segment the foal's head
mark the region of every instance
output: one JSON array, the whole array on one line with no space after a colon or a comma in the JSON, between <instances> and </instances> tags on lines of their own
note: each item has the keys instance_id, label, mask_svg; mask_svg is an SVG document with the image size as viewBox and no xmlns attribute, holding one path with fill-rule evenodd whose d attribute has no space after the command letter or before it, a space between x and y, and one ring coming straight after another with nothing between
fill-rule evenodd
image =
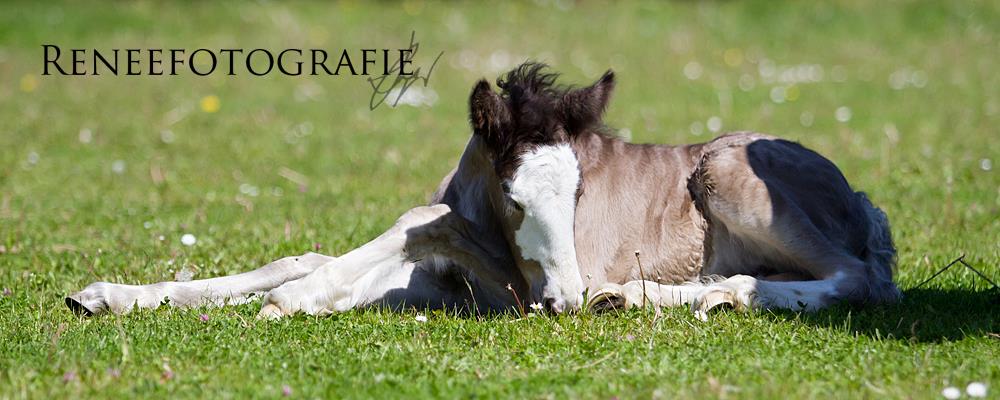
<instances>
[{"instance_id":1,"label":"foal's head","mask_svg":"<svg viewBox=\"0 0 1000 400\"><path fill-rule=\"evenodd\" d=\"M610 70L590 87L572 88L555 86L556 74L546 73L544 64L526 63L496 81L501 93L495 93L487 81L481 80L475 86L470 98L470 119L475 134L481 137L489 151L501 187L493 189L502 191L504 202L499 213L505 217L504 225L508 238L513 238L518 267L530 286L532 299L539 299L553 313L581 307L584 287L577 262L573 231L576 205L581 185L580 171L576 155L570 145L571 139L599 124L614 85L614 75Z\"/></svg>"}]
</instances>

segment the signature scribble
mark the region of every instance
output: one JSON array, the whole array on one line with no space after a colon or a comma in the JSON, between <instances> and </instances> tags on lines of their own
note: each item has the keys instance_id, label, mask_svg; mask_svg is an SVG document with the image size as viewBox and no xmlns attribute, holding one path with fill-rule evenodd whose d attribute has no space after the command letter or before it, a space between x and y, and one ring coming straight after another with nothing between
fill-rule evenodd
<instances>
[{"instance_id":1,"label":"signature scribble","mask_svg":"<svg viewBox=\"0 0 1000 400\"><path fill-rule=\"evenodd\" d=\"M392 107L396 106L409 88L414 84L421 82L425 88L429 84L430 77L439 60L443 55L443 51L438 54L428 69L424 72L422 67L418 67L407 74L400 73L400 65L403 60L411 64L420 47L420 43L415 41L415 32L411 32L409 52L404 53L403 58L393 63L385 75L367 78L373 89L373 93L369 105L371 110L375 110L379 106L388 100L392 101ZM391 93L396 99L388 99ZM394 92L393 90L399 88Z\"/></svg>"}]
</instances>

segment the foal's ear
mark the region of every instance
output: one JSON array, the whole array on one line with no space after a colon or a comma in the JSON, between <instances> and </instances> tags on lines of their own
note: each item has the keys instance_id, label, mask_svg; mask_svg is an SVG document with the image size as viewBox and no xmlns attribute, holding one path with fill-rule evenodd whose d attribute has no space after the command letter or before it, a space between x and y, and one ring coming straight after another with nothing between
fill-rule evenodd
<instances>
[{"instance_id":1,"label":"foal's ear","mask_svg":"<svg viewBox=\"0 0 1000 400\"><path fill-rule=\"evenodd\" d=\"M474 87L469 99L470 109L470 121L475 134L483 136L487 143L491 145L498 143L501 133L502 128L508 124L510 120L510 114L506 106L500 96L493 91L490 85L486 80L482 79Z\"/></svg>"},{"instance_id":2,"label":"foal's ear","mask_svg":"<svg viewBox=\"0 0 1000 400\"><path fill-rule=\"evenodd\" d=\"M561 108L569 133L574 134L591 125L600 121L607 106L612 92L615 86L615 78L613 70L608 70L600 79L591 86L570 91L561 99Z\"/></svg>"}]
</instances>

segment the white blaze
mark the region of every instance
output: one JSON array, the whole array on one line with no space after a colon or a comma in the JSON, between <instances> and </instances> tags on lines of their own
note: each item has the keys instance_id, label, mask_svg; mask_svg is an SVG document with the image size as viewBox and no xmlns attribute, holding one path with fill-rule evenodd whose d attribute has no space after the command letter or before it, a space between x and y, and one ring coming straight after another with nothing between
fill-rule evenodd
<instances>
[{"instance_id":1,"label":"white blaze","mask_svg":"<svg viewBox=\"0 0 1000 400\"><path fill-rule=\"evenodd\" d=\"M574 238L574 225L576 194L579 182L578 160L568 144L560 144L553 146L541 146L521 156L521 163L515 173L510 185L510 197L524 209L524 219L515 234L515 240L523 258L539 262L547 281L542 291L543 298L555 298L559 307L575 308L581 305L583 286L576 257ZM533 287L538 282L530 282Z\"/></svg>"}]
</instances>

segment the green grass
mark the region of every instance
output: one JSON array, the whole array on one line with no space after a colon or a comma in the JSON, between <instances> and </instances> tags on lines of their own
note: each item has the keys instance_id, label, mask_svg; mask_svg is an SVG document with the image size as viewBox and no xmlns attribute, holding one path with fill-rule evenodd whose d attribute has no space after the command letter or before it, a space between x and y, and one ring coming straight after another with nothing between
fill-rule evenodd
<instances>
[{"instance_id":1,"label":"green grass","mask_svg":"<svg viewBox=\"0 0 1000 400\"><path fill-rule=\"evenodd\" d=\"M960 253L993 279L1000 279L1000 51L1000 10L995 2L846 2L839 4L752 2L622 4L613 7L564 1L571 9L514 3L491 9L475 4L392 3L362 4L193 3L169 5L151 2L105 4L29 2L0 4L0 285L11 291L0 298L0 398L57 398L138 396L181 398L280 397L284 384L298 397L512 397L516 398L861 397L934 398L944 387L978 381L991 383L990 396L1000 394L1000 296L969 272L955 268L921 289L911 289ZM298 317L271 323L253 320L258 304L215 310L163 309L88 319L75 317L63 305L62 296L97 280L132 283L168 280L183 266L202 278L243 271L321 245L323 253L340 254L376 236L411 206L422 204L459 156L468 137L466 99L476 78L497 76L490 55L504 68L527 57L548 61L572 83L589 82L610 66L618 72L619 85L606 121L629 131L635 142L683 143L708 140L707 119L718 116L724 130L752 129L795 139L835 160L855 187L866 192L890 215L899 251L898 280L907 298L897 305L859 310L837 308L809 315L787 313L724 313L703 324L681 309L614 314L522 319L507 315L472 318L432 312L427 323L415 322L415 312L354 311L325 318ZM112 77L40 76L43 43L86 48L375 48L405 46L412 29L421 42L423 55L446 52L429 83L440 99L432 108L367 108L370 91L361 77ZM770 100L773 84L761 81L771 64L779 71L799 64L820 66L823 78L786 87L788 102ZM199 100L212 94L222 101L218 113L200 112ZM283 167L309 178L304 188L279 175ZM179 244L184 232L198 236L194 247ZM835 120L838 107L849 107L850 121ZM257 197L241 192L241 184L259 188ZM80 141L81 130L91 131L90 142ZM892 73L905 88L891 88Z\"/></svg>"}]
</instances>

